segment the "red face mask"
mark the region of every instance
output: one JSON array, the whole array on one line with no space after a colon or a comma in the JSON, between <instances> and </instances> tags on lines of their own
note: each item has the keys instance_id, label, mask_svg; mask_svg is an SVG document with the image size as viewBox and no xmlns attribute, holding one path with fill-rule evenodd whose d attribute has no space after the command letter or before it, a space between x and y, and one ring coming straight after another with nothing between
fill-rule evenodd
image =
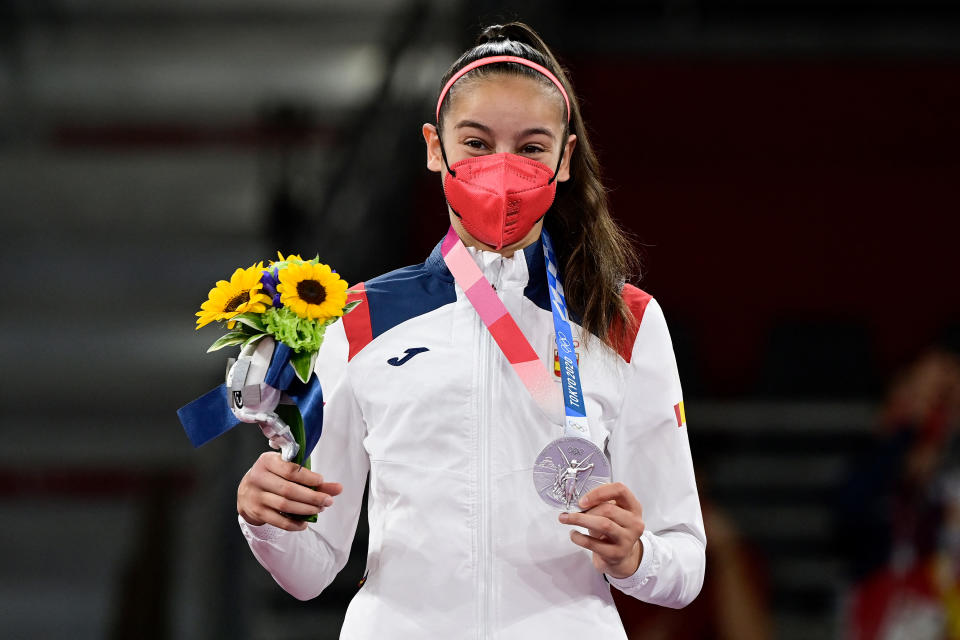
<instances>
[{"instance_id":1,"label":"red face mask","mask_svg":"<svg viewBox=\"0 0 960 640\"><path fill-rule=\"evenodd\" d=\"M547 212L556 194L556 172L540 162L513 153L498 153L460 160L451 167L443 183L447 201L453 211L461 220L464 227L474 238L497 249L521 241Z\"/></svg>"}]
</instances>

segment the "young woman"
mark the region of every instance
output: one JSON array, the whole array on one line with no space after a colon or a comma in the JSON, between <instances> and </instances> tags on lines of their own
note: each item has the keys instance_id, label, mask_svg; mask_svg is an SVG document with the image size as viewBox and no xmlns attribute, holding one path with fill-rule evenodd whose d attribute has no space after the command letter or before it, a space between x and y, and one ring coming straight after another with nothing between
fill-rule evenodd
<instances>
[{"instance_id":1,"label":"young woman","mask_svg":"<svg viewBox=\"0 0 960 640\"><path fill-rule=\"evenodd\" d=\"M255 556L285 590L303 600L320 594L346 562L368 476L370 537L366 581L348 608L341 636L347 638L456 638L625 637L608 585L647 602L679 608L694 600L703 581L705 541L674 356L663 315L655 299L624 282L631 264L630 248L611 218L575 96L565 74L542 40L523 23L485 28L476 45L456 60L442 81L435 123L423 125L428 169L440 174L452 230L424 263L383 275L359 286L362 305L329 330L316 369L327 396L324 433L311 458L313 472L284 461L273 451L260 456L237 489L240 526ZM320 514L314 525L281 514ZM549 275L559 271L562 288ZM570 321L564 320L563 291Z\"/></svg>"}]
</instances>

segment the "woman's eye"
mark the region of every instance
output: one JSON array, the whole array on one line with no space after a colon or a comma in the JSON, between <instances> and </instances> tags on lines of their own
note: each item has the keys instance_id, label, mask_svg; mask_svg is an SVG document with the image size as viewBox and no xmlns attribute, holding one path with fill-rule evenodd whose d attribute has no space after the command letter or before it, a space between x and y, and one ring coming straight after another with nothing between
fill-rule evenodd
<instances>
[{"instance_id":1,"label":"woman's eye","mask_svg":"<svg viewBox=\"0 0 960 640\"><path fill-rule=\"evenodd\" d=\"M474 149L482 149L486 147L483 142L475 139L471 139L464 142L465 145Z\"/></svg>"},{"instance_id":2,"label":"woman's eye","mask_svg":"<svg viewBox=\"0 0 960 640\"><path fill-rule=\"evenodd\" d=\"M527 154L534 154L541 153L545 151L545 149L539 145L526 145L522 148L521 152Z\"/></svg>"}]
</instances>

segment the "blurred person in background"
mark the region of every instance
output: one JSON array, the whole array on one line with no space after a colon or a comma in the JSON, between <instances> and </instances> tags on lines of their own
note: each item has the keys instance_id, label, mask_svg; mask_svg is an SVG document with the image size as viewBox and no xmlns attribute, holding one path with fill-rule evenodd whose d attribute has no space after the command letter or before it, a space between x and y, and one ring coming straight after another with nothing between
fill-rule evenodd
<instances>
[{"instance_id":1,"label":"blurred person in background","mask_svg":"<svg viewBox=\"0 0 960 640\"><path fill-rule=\"evenodd\" d=\"M856 464L842 492L838 506L838 538L848 562L852 586L844 604L845 638L852 640L939 640L960 638L960 443L957 436L960 425L960 358L951 349L935 348L922 355L896 378L890 388L873 449Z\"/></svg>"},{"instance_id":2,"label":"blurred person in background","mask_svg":"<svg viewBox=\"0 0 960 640\"><path fill-rule=\"evenodd\" d=\"M458 58L441 83L436 125L424 124L428 169L441 174L452 229L426 262L387 274L358 287L363 304L328 330L316 369L328 395L324 434L312 457L313 473L266 452L240 481L237 503L241 529L257 559L288 592L303 600L318 595L344 565L352 541L368 474L370 535L366 581L347 609L342 638L574 637L626 638L609 587L653 604L681 608L697 597L703 580L705 540L673 348L657 301L629 284L632 249L612 219L575 95L563 70L542 40L525 24L485 28L476 45ZM559 515L536 496L531 477L538 451L559 434L563 418L535 403L497 347L507 350L472 293L452 255L459 255L489 281L525 336L535 365L548 371L547 387L559 389L552 366L562 328L552 311L543 230L549 230L576 332L593 445L610 454L613 480L576 496L578 476L606 463L603 455L571 461L555 485L568 499ZM321 513L314 525L286 517Z\"/></svg>"},{"instance_id":3,"label":"blurred person in background","mask_svg":"<svg viewBox=\"0 0 960 640\"><path fill-rule=\"evenodd\" d=\"M654 606L616 592L614 596L629 638L639 640L769 640L774 637L769 598L770 584L765 559L752 542L744 537L733 517L712 498L708 483L713 457L709 449L694 449L697 460L697 485L703 511L705 531L710 543L706 551L706 571L701 593L693 603L681 610Z\"/></svg>"}]
</instances>

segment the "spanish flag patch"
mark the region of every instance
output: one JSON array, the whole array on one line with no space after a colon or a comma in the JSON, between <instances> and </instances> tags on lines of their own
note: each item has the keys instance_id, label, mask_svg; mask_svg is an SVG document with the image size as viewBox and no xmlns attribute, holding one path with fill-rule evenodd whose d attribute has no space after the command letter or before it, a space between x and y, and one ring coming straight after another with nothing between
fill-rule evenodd
<instances>
[{"instance_id":1,"label":"spanish flag patch","mask_svg":"<svg viewBox=\"0 0 960 640\"><path fill-rule=\"evenodd\" d=\"M675 405L674 404L674 409L678 425L678 428L684 426L686 422L685 414L684 405L683 401L681 401Z\"/></svg>"}]
</instances>

